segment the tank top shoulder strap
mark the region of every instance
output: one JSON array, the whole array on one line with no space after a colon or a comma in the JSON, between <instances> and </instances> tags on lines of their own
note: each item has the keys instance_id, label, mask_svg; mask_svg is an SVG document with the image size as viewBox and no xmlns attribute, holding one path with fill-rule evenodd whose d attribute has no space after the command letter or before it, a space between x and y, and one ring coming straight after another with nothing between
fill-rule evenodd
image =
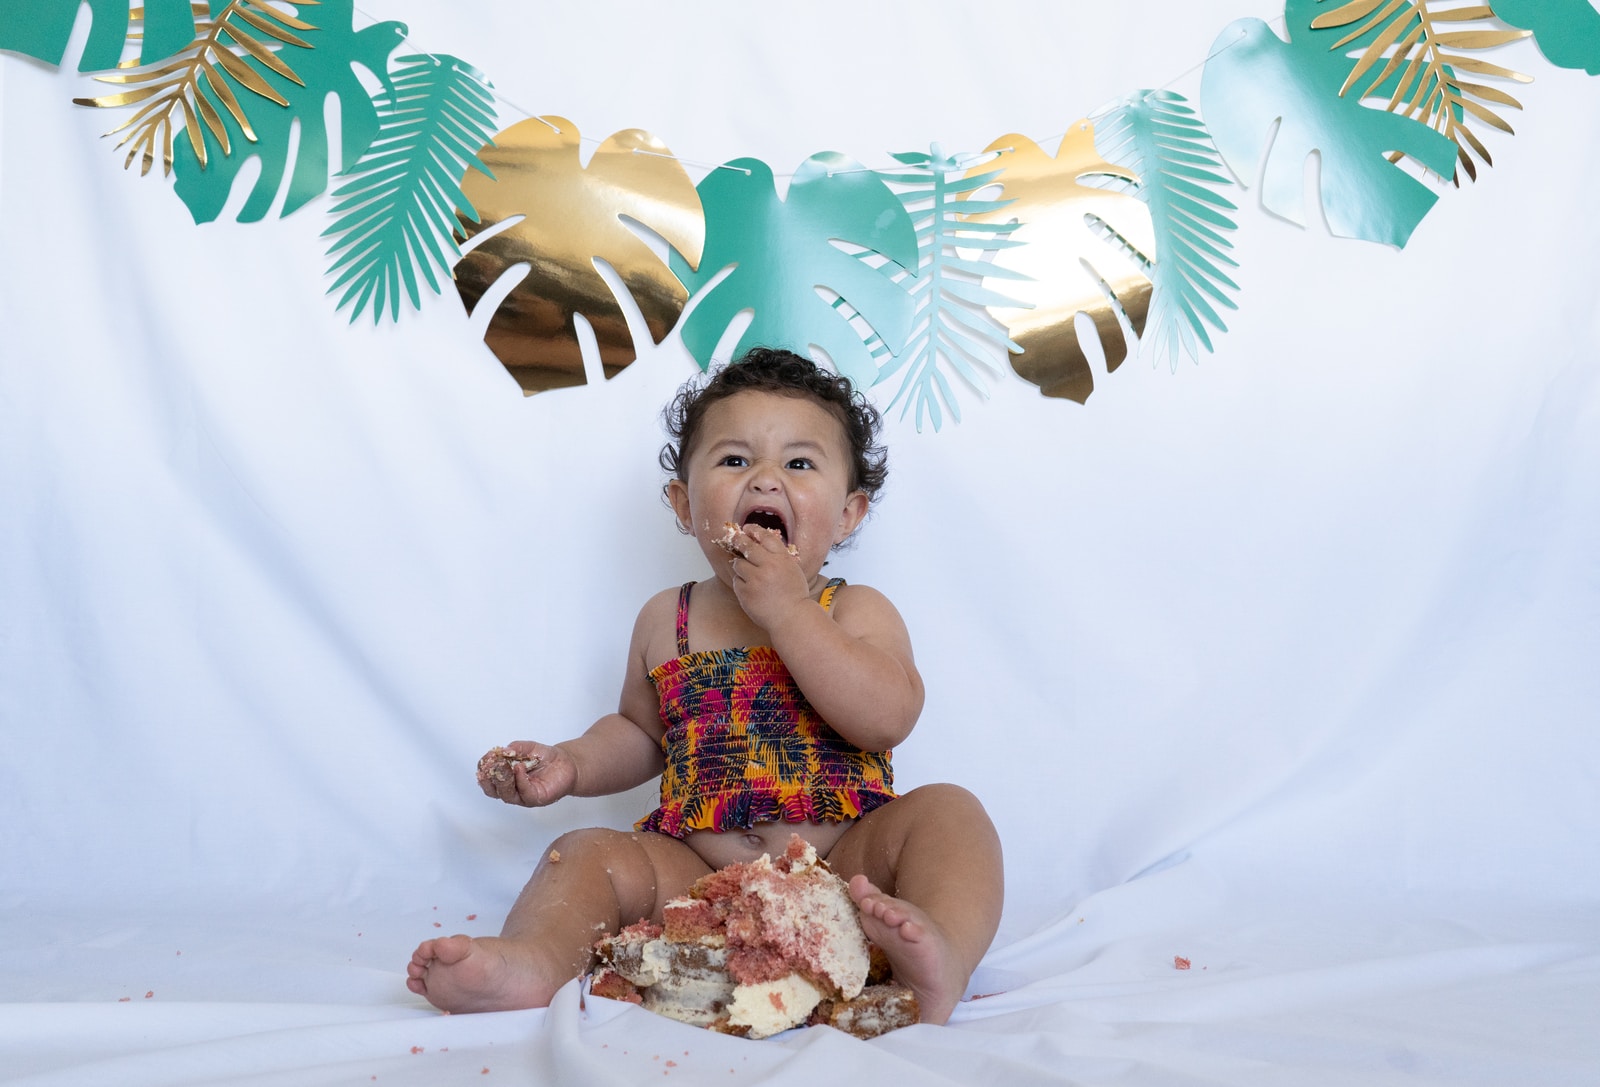
<instances>
[{"instance_id":1,"label":"tank top shoulder strap","mask_svg":"<svg viewBox=\"0 0 1600 1087\"><path fill-rule=\"evenodd\" d=\"M831 612L832 603L837 589L846 583L845 578L835 577L828 581L819 597L818 601L825 611Z\"/></svg>"},{"instance_id":2,"label":"tank top shoulder strap","mask_svg":"<svg viewBox=\"0 0 1600 1087\"><path fill-rule=\"evenodd\" d=\"M689 601L695 582L691 581L686 583L681 587L679 596L676 620L676 633L679 657L689 655L687 626Z\"/></svg>"}]
</instances>

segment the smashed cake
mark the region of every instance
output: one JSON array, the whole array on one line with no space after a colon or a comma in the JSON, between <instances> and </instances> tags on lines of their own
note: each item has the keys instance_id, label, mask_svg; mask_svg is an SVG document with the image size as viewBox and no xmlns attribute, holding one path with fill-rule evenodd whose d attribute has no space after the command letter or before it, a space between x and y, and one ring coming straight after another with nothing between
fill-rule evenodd
<instances>
[{"instance_id":1,"label":"smashed cake","mask_svg":"<svg viewBox=\"0 0 1600 1087\"><path fill-rule=\"evenodd\" d=\"M513 785L515 778L515 767L520 764L529 774L541 765L542 761L538 756L524 755L508 747L501 746L492 749L480 758L477 767L477 777L480 784L492 787Z\"/></svg>"},{"instance_id":2,"label":"smashed cake","mask_svg":"<svg viewBox=\"0 0 1600 1087\"><path fill-rule=\"evenodd\" d=\"M869 1037L918 1021L916 996L905 986L885 982L888 963L872 955L846 884L818 858L814 849L796 834L783 855L729 866L699 879L686 895L666 903L661 926L644 920L596 943L599 961L589 989L595 995L631 1001L659 1014L716 1031L760 1038L801 1025L829 1024L860 1037Z\"/></svg>"}]
</instances>

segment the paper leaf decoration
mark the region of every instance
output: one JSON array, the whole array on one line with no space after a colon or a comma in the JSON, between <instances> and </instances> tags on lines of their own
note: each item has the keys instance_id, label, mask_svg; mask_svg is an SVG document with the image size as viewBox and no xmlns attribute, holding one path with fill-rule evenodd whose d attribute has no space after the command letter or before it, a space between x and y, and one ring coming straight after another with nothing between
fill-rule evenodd
<instances>
[{"instance_id":1,"label":"paper leaf decoration","mask_svg":"<svg viewBox=\"0 0 1600 1087\"><path fill-rule=\"evenodd\" d=\"M129 118L106 135L127 130L117 147L130 146L123 167L127 168L137 156L142 159L141 174L147 173L159 157L165 174L173 168L175 133L183 132L202 167L210 158L203 132L208 130L226 156L234 146L214 101L219 102L249 141L257 139L240 98L231 90L226 73L243 89L281 107L287 100L269 85L242 57L254 56L288 81L302 83L283 56L268 47L267 40L304 50L310 45L296 34L316 30L313 25L270 6L243 0L229 5L215 21L201 17L197 36L175 55L159 65L131 73L96 77L100 82L129 86L130 90L91 99L75 99L75 104L104 108L144 104Z\"/></svg>"},{"instance_id":2,"label":"paper leaf decoration","mask_svg":"<svg viewBox=\"0 0 1600 1087\"><path fill-rule=\"evenodd\" d=\"M384 83L390 56L406 31L402 23L384 21L355 32L352 27L352 0L324 0L306 13L315 16L316 26L292 31L306 46L293 48L292 79L260 55L270 51L262 37L253 49L243 35L228 34L242 49L233 62L219 64L222 74L215 87L207 81L196 84L205 107L218 115L225 135L219 138L208 124L201 131L206 146L203 158L190 140L178 141L173 154L175 189L197 223L211 222L221 213L238 172L251 156L260 159L261 171L237 218L241 222L257 222L266 216L288 172L290 176L281 214L286 216L326 190L329 178L328 142L324 111L329 94L339 98L342 170L355 165L379 131L374 102L351 68L358 64ZM216 21L227 22L236 13L264 37L285 41L284 15L262 2L235 0ZM277 106L256 95L239 99L237 88L263 83L285 103ZM229 95L245 106L253 139L228 106ZM295 124L300 132L291 172L289 138Z\"/></svg>"},{"instance_id":3,"label":"paper leaf decoration","mask_svg":"<svg viewBox=\"0 0 1600 1087\"><path fill-rule=\"evenodd\" d=\"M374 99L380 130L364 157L342 176L351 178L334 192L335 202L330 213L338 218L323 236L340 236L327 252L338 255L329 272L338 276L329 293L345 288L338 307L353 303L352 323L371 301L375 324L386 306L397 319L402 285L414 308L421 308L416 272L419 268L432 291L441 291L435 269L448 279L460 252L454 237L457 214L475 222L478 216L458 184L468 168L486 171L476 152L491 138L495 125L492 93L477 71L449 56L413 55L399 58L390 74L392 88Z\"/></svg>"},{"instance_id":4,"label":"paper leaf decoration","mask_svg":"<svg viewBox=\"0 0 1600 1087\"><path fill-rule=\"evenodd\" d=\"M1213 351L1208 329L1227 330L1215 307L1238 308L1230 294L1239 289L1220 266L1238 266L1228 253L1233 243L1223 232L1237 229L1229 213L1237 208L1215 189L1230 186L1204 125L1179 93L1157 90L1137 93L1117 103L1095 119L1096 147L1108 161L1132 171L1140 179L1134 194L1149 208L1155 244L1156 261L1150 272L1153 288L1143 343L1149 343L1155 355L1164 355L1175 370L1180 352L1197 359L1198 345Z\"/></svg>"},{"instance_id":5,"label":"paper leaf decoration","mask_svg":"<svg viewBox=\"0 0 1600 1087\"><path fill-rule=\"evenodd\" d=\"M195 38L195 20L189 0L147 0L130 13L128 0L11 0L0 7L0 50L22 53L58 66L62 61L81 5L90 8L91 28L78 65L80 72L118 68L130 38L130 22L139 24L139 63L146 66L175 53Z\"/></svg>"},{"instance_id":6,"label":"paper leaf decoration","mask_svg":"<svg viewBox=\"0 0 1600 1087\"><path fill-rule=\"evenodd\" d=\"M883 181L844 156L825 152L806 159L792 179L785 199L778 198L771 169L757 159L739 159L713 171L698 185L707 228L706 252L697 272L675 255L670 266L697 299L680 328L683 344L705 369L724 332L740 311L753 310L753 318L732 354L757 345L791 348L802 353L811 345L825 350L835 369L863 389L877 380L877 364L866 341L875 335L895 354L906 344L914 308L912 296L891 278L894 268L915 270L918 250L916 232L904 207ZM819 286L847 303L838 308L818 293ZM835 240L863 252L864 259L834 245ZM707 290L700 290L731 265L733 270Z\"/></svg>"},{"instance_id":7,"label":"paper leaf decoration","mask_svg":"<svg viewBox=\"0 0 1600 1087\"><path fill-rule=\"evenodd\" d=\"M1363 105L1357 98L1338 95L1352 61L1326 48L1326 40L1303 28L1287 43L1257 19L1236 20L1217 37L1202 75L1202 110L1222 158L1240 180L1253 179L1263 154L1262 201L1266 209L1303 226L1303 168L1307 156L1317 150L1321 156L1320 197L1330 230L1336 235L1402 246L1437 199L1437 193L1385 157L1394 150L1409 155L1440 176L1451 176L1456 155L1455 143L1420 122ZM1315 0L1288 0L1289 25L1307 28L1316 8Z\"/></svg>"},{"instance_id":8,"label":"paper leaf decoration","mask_svg":"<svg viewBox=\"0 0 1600 1087\"><path fill-rule=\"evenodd\" d=\"M593 331L607 379L634 361L637 354L624 311L595 262L607 263L636 303L653 341L660 342L677 320L689 296L662 259L628 223L640 223L693 263L698 261L705 236L695 185L665 145L645 131L627 129L606 139L585 168L579 158L580 134L573 122L555 116L525 120L503 131L481 156L492 177L469 173L461 188L482 222L464 221L457 227L465 239L484 234L456 266L457 288L470 312L501 277L521 265L528 273L501 302L486 327L486 343L528 393L585 383L583 355L574 321L580 314Z\"/></svg>"},{"instance_id":9,"label":"paper leaf decoration","mask_svg":"<svg viewBox=\"0 0 1600 1087\"><path fill-rule=\"evenodd\" d=\"M1329 50L1358 57L1340 89L1342 95L1385 102L1384 108L1421 121L1455 142L1461 171L1474 180L1477 176L1472 151L1487 165L1493 165L1490 154L1469 126L1473 118L1509 134L1513 128L1486 103L1520 109L1520 103L1502 90L1459 78L1460 72L1530 83L1528 76L1451 50L1492 48L1528 36L1526 30L1508 30L1496 23L1490 27L1461 25L1494 19L1487 5L1438 9L1427 0L1351 0L1326 9L1312 21L1313 39L1327 40Z\"/></svg>"},{"instance_id":10,"label":"paper leaf decoration","mask_svg":"<svg viewBox=\"0 0 1600 1087\"><path fill-rule=\"evenodd\" d=\"M981 258L1015 245L1008 237L1016 228L1016 223L977 223L970 217L981 212L998 212L1011 202L973 199L974 192L994 182L999 170L969 175L958 158L944 155L935 144L932 154L917 152L892 155L908 168L897 172L880 171L879 176L890 183L907 187L898 195L914 221L919 245L918 273L908 287L916 303L913 330L904 348L880 368L880 383L904 368L904 375L888 408L900 402L902 419L914 404L918 432L926 415L937 432L946 409L959 423L959 403L944 370L948 369L985 398L988 392L980 372L991 370L1013 350L1021 350L983 307L1019 305L1017 300L982 286L984 278L1020 277L1019 273L1004 273Z\"/></svg>"},{"instance_id":11,"label":"paper leaf decoration","mask_svg":"<svg viewBox=\"0 0 1600 1087\"><path fill-rule=\"evenodd\" d=\"M1012 368L1046 395L1086 402L1094 387L1089 357L1079 339L1076 318L1080 312L1090 317L1109 373L1127 356L1128 343L1119 320L1119 311L1137 337L1144 328L1152 284L1145 271L1155 251L1149 212L1136 197L1085 182L1138 180L1131 172L1103 160L1095 150L1093 126L1086 120L1072 124L1053 158L1027 137L1015 134L999 138L986 150L996 153L1001 193L1013 206L972 216L978 222L1021 221L1012 238L1020 245L999 255L994 263L1002 274L1026 277L1004 287L1020 304L990 307L991 313L1005 325L1022 352L1012 356Z\"/></svg>"},{"instance_id":12,"label":"paper leaf decoration","mask_svg":"<svg viewBox=\"0 0 1600 1087\"><path fill-rule=\"evenodd\" d=\"M1494 15L1510 25L1532 31L1537 47L1547 60L1559 67L1584 71L1591 75L1600 74L1600 12L1587 0L1489 0Z\"/></svg>"}]
</instances>

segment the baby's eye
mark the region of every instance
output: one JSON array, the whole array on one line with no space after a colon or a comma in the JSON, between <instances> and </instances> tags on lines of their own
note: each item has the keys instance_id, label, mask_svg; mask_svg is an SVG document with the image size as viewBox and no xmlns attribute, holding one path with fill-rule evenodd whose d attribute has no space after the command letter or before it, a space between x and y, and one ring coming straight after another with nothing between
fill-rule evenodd
<instances>
[{"instance_id":1,"label":"baby's eye","mask_svg":"<svg viewBox=\"0 0 1600 1087\"><path fill-rule=\"evenodd\" d=\"M802 470L814 467L813 462L808 458L799 457L791 459L786 465L790 469Z\"/></svg>"},{"instance_id":2,"label":"baby's eye","mask_svg":"<svg viewBox=\"0 0 1600 1087\"><path fill-rule=\"evenodd\" d=\"M727 454L718 461L719 465L738 468L745 467L748 463L747 459L743 456L732 454Z\"/></svg>"}]
</instances>

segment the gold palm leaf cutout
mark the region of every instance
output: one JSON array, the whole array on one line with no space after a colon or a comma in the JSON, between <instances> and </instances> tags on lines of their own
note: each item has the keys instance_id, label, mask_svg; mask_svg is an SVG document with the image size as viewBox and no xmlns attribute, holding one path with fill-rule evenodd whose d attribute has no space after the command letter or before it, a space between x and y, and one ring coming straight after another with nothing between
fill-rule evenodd
<instances>
[{"instance_id":1,"label":"gold palm leaf cutout","mask_svg":"<svg viewBox=\"0 0 1600 1087\"><path fill-rule=\"evenodd\" d=\"M699 195L684 168L659 139L636 128L610 135L584 167L579 158L580 133L571 121L555 116L525 120L502 131L479 156L494 178L470 170L461 187L480 219L459 222L468 252L456 266L457 288L470 313L498 279L524 264L528 273L505 297L488 323L484 341L528 394L586 382L575 317L582 314L595 335L603 372L609 380L638 356L623 308L595 262L606 261L636 303L653 342L659 343L676 324L689 295L663 259L627 224L629 219L652 231L697 268L704 248L705 226Z\"/></svg>"},{"instance_id":2,"label":"gold palm leaf cutout","mask_svg":"<svg viewBox=\"0 0 1600 1087\"><path fill-rule=\"evenodd\" d=\"M207 162L207 149L199 124L203 122L226 155L231 153L229 137L220 113L200 90L202 85L218 99L252 143L257 138L236 95L223 77L224 71L253 93L284 107L288 102L244 59L247 55L284 78L303 86L303 81L257 33L289 45L310 49L310 44L289 31L317 29L265 0L232 0L213 21L208 3L193 3L197 34L190 46L145 71L95 77L101 82L137 88L103 97L74 99L76 104L103 108L147 104L106 135L129 130L116 147L131 145L124 163L125 170L142 153L141 176L149 172L159 152L165 174L172 169L174 136L179 118L202 168ZM143 21L143 8L133 8L129 19ZM296 0L296 7L314 6L320 0Z\"/></svg>"},{"instance_id":3,"label":"gold palm leaf cutout","mask_svg":"<svg viewBox=\"0 0 1600 1087\"><path fill-rule=\"evenodd\" d=\"M1145 270L1152 264L1156 244L1147 206L1131 194L1082 183L1097 176L1124 188L1138 182L1137 175L1103 160L1095 150L1093 126L1084 119L1070 127L1053 158L1027 137L1015 134L1000 137L985 150L999 155L968 172L969 176L1001 168L999 199L1015 201L1001 210L969 217L973 222L1021 222L1010 238L1024 244L1002 251L994 263L1029 279L1005 281L1003 289L1019 306L988 308L1023 351L1012 356L1012 368L1046 395L1084 403L1093 390L1094 378L1076 327L1076 314L1085 313L1093 322L1109 374L1128 356L1128 342L1117 317L1120 308L1136 338L1143 331L1153 285Z\"/></svg>"},{"instance_id":4,"label":"gold palm leaf cutout","mask_svg":"<svg viewBox=\"0 0 1600 1087\"><path fill-rule=\"evenodd\" d=\"M1487 49L1527 37L1529 30L1472 28L1450 29L1457 24L1495 18L1489 5L1443 6L1435 0L1352 0L1313 19L1313 30L1353 26L1351 31L1329 48L1336 50L1375 32L1338 93L1365 98L1383 94L1381 89L1393 83L1386 109L1419 120L1451 139L1457 146L1460 171L1475 181L1476 169L1470 149L1487 165L1492 165L1490 154L1467 122L1470 117L1511 135L1514 129L1485 102L1521 110L1521 102L1498 88L1459 79L1460 72L1529 84L1531 77L1491 63L1450 51Z\"/></svg>"}]
</instances>

